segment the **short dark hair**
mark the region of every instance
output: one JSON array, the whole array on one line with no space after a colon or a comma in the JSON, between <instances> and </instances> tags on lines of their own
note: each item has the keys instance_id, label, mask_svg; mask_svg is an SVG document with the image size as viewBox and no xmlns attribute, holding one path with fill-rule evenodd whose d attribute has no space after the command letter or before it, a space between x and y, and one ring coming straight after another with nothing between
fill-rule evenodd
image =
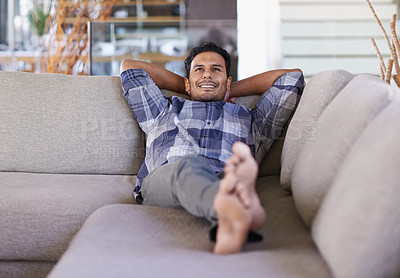
<instances>
[{"instance_id":1,"label":"short dark hair","mask_svg":"<svg viewBox=\"0 0 400 278\"><path fill-rule=\"evenodd\" d=\"M227 73L227 77L231 76L230 75L231 58L229 53L224 49L216 44L212 42L203 42L202 44L192 49L187 57L184 62L185 66L186 73L186 77L189 78L189 75L192 61L196 55L197 55L204 52L214 52L219 54L223 57L225 61L225 65Z\"/></svg>"}]
</instances>

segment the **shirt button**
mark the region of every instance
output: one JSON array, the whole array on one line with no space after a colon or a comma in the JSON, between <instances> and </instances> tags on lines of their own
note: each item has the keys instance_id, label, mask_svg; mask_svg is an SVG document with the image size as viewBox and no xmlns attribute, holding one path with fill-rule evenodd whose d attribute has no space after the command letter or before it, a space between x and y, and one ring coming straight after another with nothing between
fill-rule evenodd
<instances>
[{"instance_id":1,"label":"shirt button","mask_svg":"<svg viewBox=\"0 0 400 278\"><path fill-rule=\"evenodd\" d=\"M203 149L207 148L205 147L207 146L202 146Z\"/></svg>"},{"instance_id":2,"label":"shirt button","mask_svg":"<svg viewBox=\"0 0 400 278\"><path fill-rule=\"evenodd\" d=\"M209 121L208 120L207 125L211 125L211 122Z\"/></svg>"},{"instance_id":3,"label":"shirt button","mask_svg":"<svg viewBox=\"0 0 400 278\"><path fill-rule=\"evenodd\" d=\"M205 133L204 138L207 138L207 135Z\"/></svg>"}]
</instances>

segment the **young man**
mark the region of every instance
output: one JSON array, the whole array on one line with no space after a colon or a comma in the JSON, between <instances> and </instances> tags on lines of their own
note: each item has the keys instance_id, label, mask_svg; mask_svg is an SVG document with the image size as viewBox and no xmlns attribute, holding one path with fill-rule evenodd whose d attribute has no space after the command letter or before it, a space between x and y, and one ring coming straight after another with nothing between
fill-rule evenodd
<instances>
[{"instance_id":1,"label":"young man","mask_svg":"<svg viewBox=\"0 0 400 278\"><path fill-rule=\"evenodd\" d=\"M146 156L138 174L134 194L137 201L149 205L176 208L180 207L197 216L206 218L217 228L214 252L218 254L227 254L239 252L246 241L250 232L260 229L266 220L266 215L255 189L255 185L258 172L258 164L275 139L280 135L286 122L300 98L304 85L302 73L299 69L270 71L233 83L229 74L230 66L230 56L225 50L212 43L204 43L191 51L185 61L186 79L153 64L132 60L124 60L121 65L121 78L125 96L141 129L147 134ZM256 94L262 96L253 110L231 103L235 97ZM165 98L160 89L166 89L189 95L191 100L178 97Z\"/></svg>"}]
</instances>

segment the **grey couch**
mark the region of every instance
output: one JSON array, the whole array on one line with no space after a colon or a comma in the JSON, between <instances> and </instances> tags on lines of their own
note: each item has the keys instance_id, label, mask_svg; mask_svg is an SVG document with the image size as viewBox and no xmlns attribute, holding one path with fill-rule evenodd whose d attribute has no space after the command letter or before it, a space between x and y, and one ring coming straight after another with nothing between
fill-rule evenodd
<instances>
[{"instance_id":1,"label":"grey couch","mask_svg":"<svg viewBox=\"0 0 400 278\"><path fill-rule=\"evenodd\" d=\"M240 254L225 256L212 255L212 244L208 238L208 223L183 211L136 205L131 196L136 174L143 159L145 140L123 97L119 77L88 77L0 72L0 277L185 277L400 277L400 174L398 170L400 163L400 91L369 75L353 75L340 69L317 74L309 82L285 135L276 141L261 164L257 188L268 215L267 223L261 232L265 239L260 243L248 243ZM243 98L238 101L246 105L254 105L255 98Z\"/></svg>"}]
</instances>

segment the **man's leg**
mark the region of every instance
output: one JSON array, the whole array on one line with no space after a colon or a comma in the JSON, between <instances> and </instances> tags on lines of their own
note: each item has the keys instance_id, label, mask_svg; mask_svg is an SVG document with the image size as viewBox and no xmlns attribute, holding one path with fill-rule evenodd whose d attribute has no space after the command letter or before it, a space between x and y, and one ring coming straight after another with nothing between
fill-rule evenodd
<instances>
[{"instance_id":1,"label":"man's leg","mask_svg":"<svg viewBox=\"0 0 400 278\"><path fill-rule=\"evenodd\" d=\"M262 227L266 219L266 214L255 189L255 184L258 172L258 166L247 145L239 142L233 145L233 155L228 160L224 169L225 175L221 181L213 172L206 159L199 157L186 157L175 163L163 166L153 172L143 181L142 188L144 204L168 207L182 207L193 214L207 219L215 224L218 215L218 226L216 242L214 252L218 254L227 254L239 252L246 241L249 231L255 231Z\"/></svg>"},{"instance_id":2,"label":"man's leg","mask_svg":"<svg viewBox=\"0 0 400 278\"><path fill-rule=\"evenodd\" d=\"M181 207L194 215L205 218L213 224L217 221L213 205L214 198L219 188L220 180L210 166L208 161L204 158L199 156L189 156L181 159L174 163L167 164L160 167L151 173L144 180L142 184L142 194L144 199L143 204L157 206L173 208L177 208Z\"/></svg>"},{"instance_id":3,"label":"man's leg","mask_svg":"<svg viewBox=\"0 0 400 278\"><path fill-rule=\"evenodd\" d=\"M214 207L219 220L217 233L216 244L213 251L218 254L229 254L239 252L246 241L249 230L259 230L264 225L266 218L265 211L255 190L255 185L258 172L258 166L250 151L249 147L243 143L239 142L234 144L232 148L233 154L228 160L224 169L225 175L220 184L219 190L215 197L214 203Z\"/></svg>"}]
</instances>

